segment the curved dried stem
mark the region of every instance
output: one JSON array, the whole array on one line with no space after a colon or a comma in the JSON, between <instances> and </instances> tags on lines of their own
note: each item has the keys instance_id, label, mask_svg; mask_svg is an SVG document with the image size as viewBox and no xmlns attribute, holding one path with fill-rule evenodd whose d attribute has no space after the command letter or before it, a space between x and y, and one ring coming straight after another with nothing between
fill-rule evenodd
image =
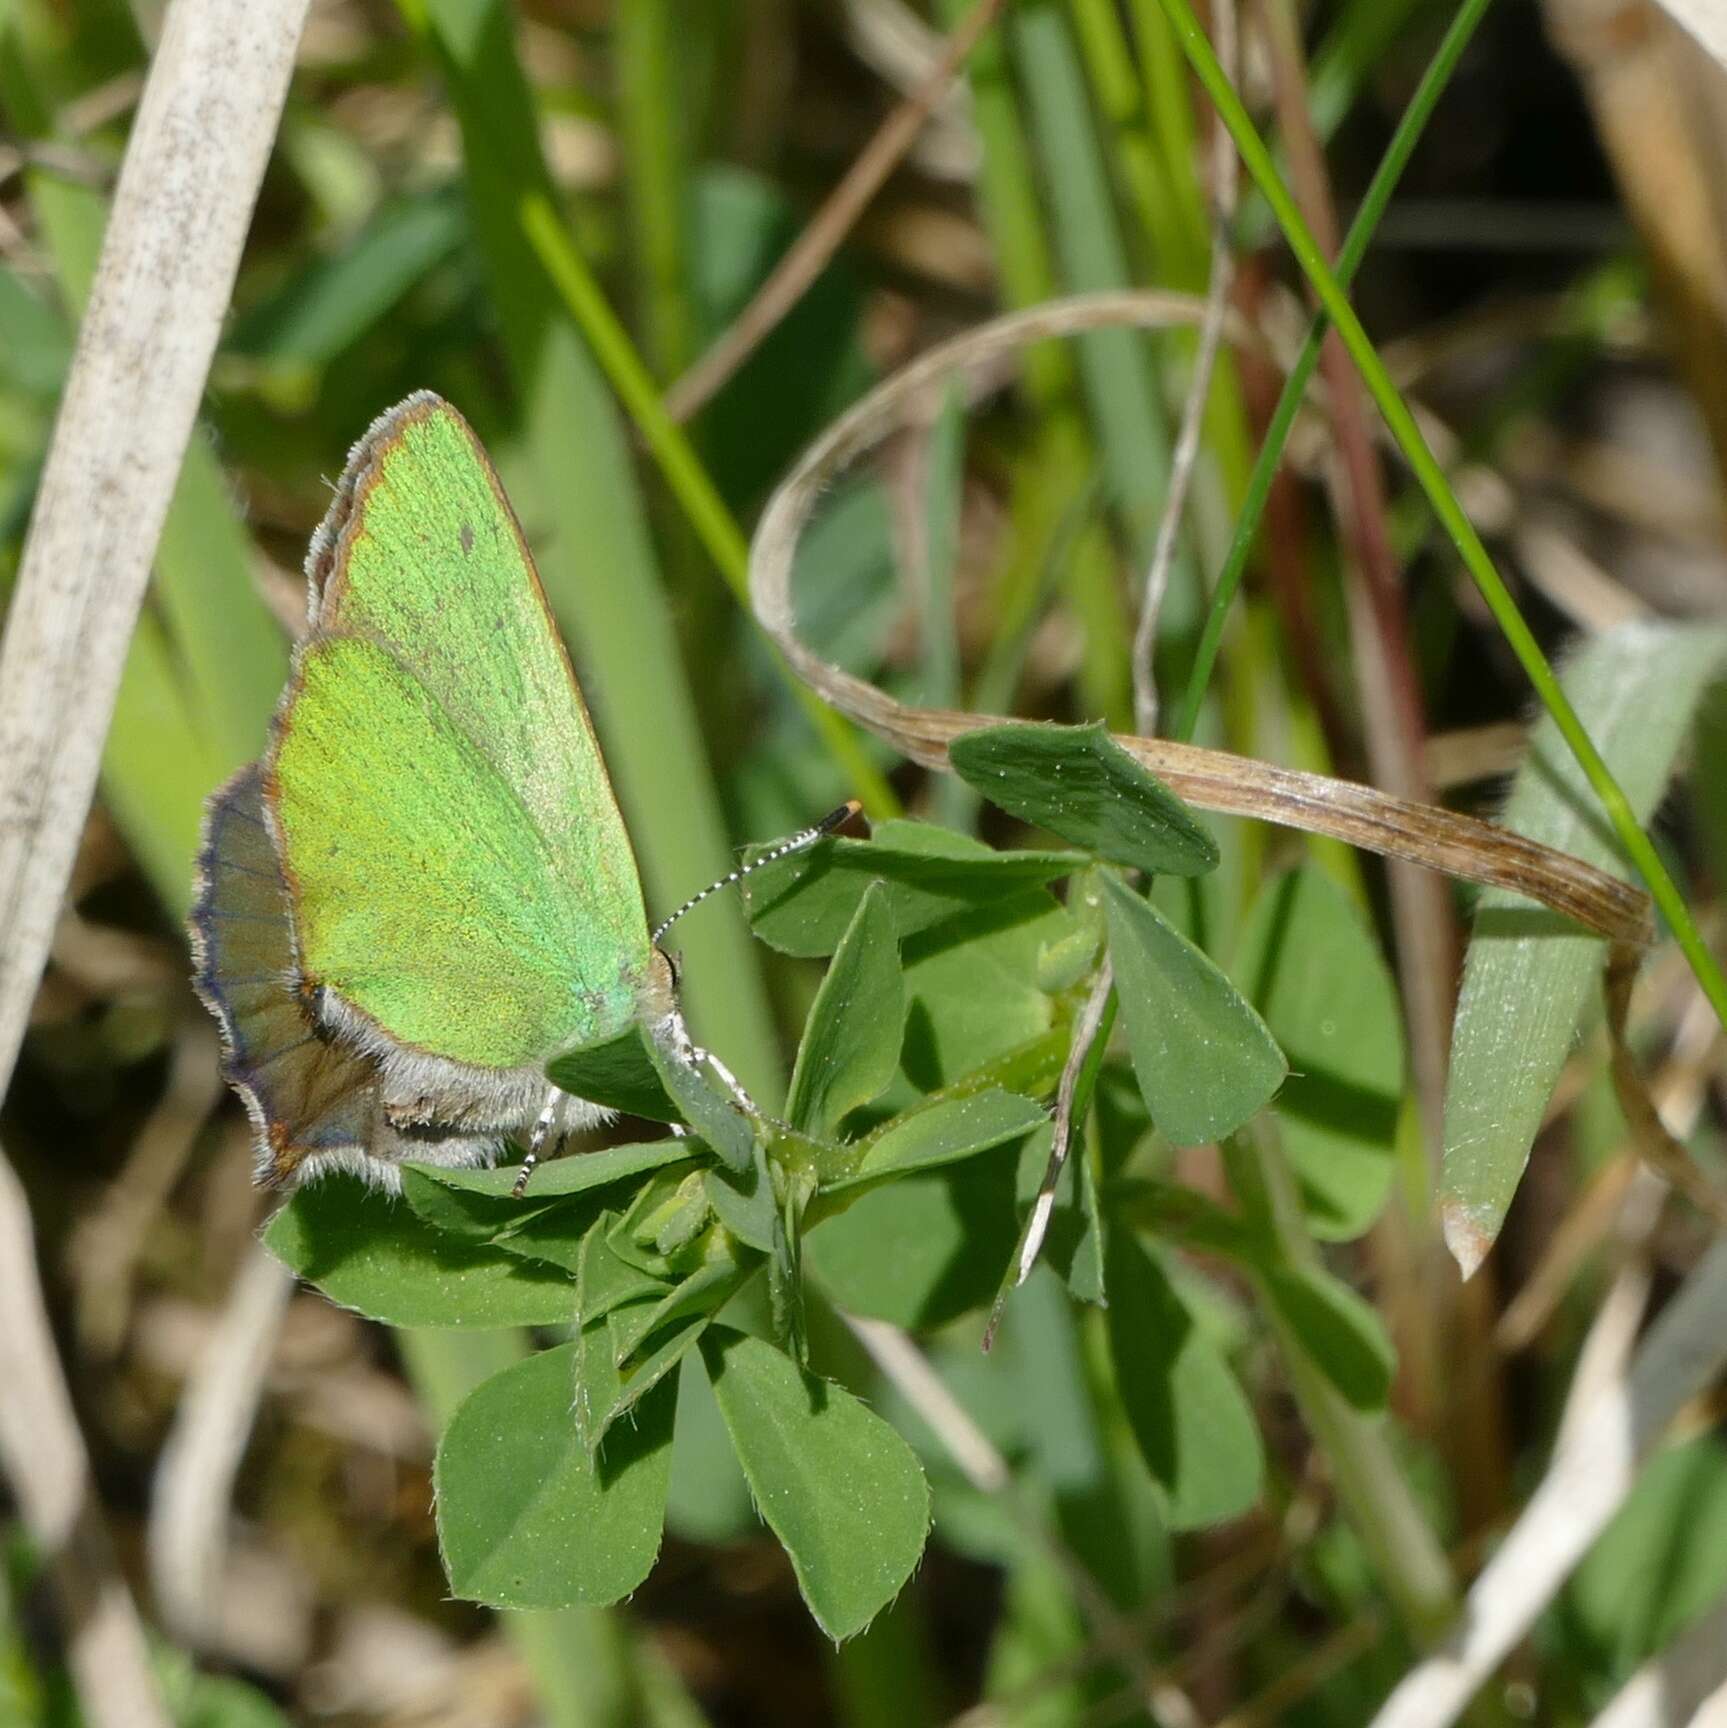
<instances>
[{"instance_id":1,"label":"curved dried stem","mask_svg":"<svg viewBox=\"0 0 1727 1728\"><path fill-rule=\"evenodd\" d=\"M1666 1126L1630 1050L1627 1033L1632 993L1642 956L1636 947L1617 943L1610 953L1605 978L1611 1078L1636 1146L1644 1161L1718 1228L1727 1232L1727 1193L1715 1183Z\"/></svg>"},{"instance_id":2,"label":"curved dried stem","mask_svg":"<svg viewBox=\"0 0 1727 1728\"><path fill-rule=\"evenodd\" d=\"M1237 201L1237 156L1227 126L1218 115L1214 119L1213 158L1214 187L1209 281L1194 368L1173 455L1165 506L1143 590L1132 648L1131 664L1136 729L1148 737L1156 730L1158 699L1153 662L1156 628L1173 561L1186 499L1194 470L1234 272L1231 227ZM1221 64L1234 77L1237 43L1235 6L1228 0L1219 0L1213 7L1213 31Z\"/></svg>"},{"instance_id":3,"label":"curved dried stem","mask_svg":"<svg viewBox=\"0 0 1727 1728\"><path fill-rule=\"evenodd\" d=\"M1148 291L1075 296L994 321L932 350L902 369L836 422L806 453L768 502L750 550L750 592L756 617L803 680L829 703L924 766L946 768L948 743L967 732L999 723L1000 716L909 706L819 656L798 635L791 597L791 574L797 545L822 493L842 470L900 425L908 405L947 377L975 372L1033 342L1109 326L1164 327L1200 324L1205 304L1192 296ZM1643 891L1563 853L1484 821L1328 776L1289 769L1220 751L1140 736L1118 734L1117 741L1180 796L1203 809L1264 820L1328 837L1451 876L1519 893L1610 939L1634 948L1649 942L1653 927L1649 898ZM1224 330L1235 343L1258 341L1232 314Z\"/></svg>"}]
</instances>

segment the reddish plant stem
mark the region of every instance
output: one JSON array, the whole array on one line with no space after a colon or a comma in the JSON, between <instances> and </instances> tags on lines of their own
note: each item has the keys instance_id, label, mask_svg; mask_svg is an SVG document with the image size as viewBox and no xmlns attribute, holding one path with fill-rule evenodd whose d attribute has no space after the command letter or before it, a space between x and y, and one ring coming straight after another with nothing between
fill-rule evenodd
<instances>
[{"instance_id":1,"label":"reddish plant stem","mask_svg":"<svg viewBox=\"0 0 1727 1728\"><path fill-rule=\"evenodd\" d=\"M1384 479L1369 431L1362 383L1335 332L1327 338L1321 360L1331 401L1337 459L1327 477L1347 549L1346 589L1357 680L1366 726L1366 757L1375 782L1403 797L1429 804L1434 794L1424 764L1426 720L1401 577L1387 522ZM1435 1166L1442 1141L1444 1090L1460 946L1448 892L1432 876L1393 863L1386 872L1415 1084L1427 1151ZM1329 260L1335 258L1341 240L1326 162L1309 111L1300 33L1290 0L1264 0L1262 11L1275 100L1295 198ZM1509 1493L1504 1417L1496 1382L1481 1382L1478 1396L1440 1425L1448 1440L1467 1530L1492 1521ZM1412 1245L1406 1239L1396 1246L1400 1259L1414 1250L1417 1303L1400 1302L1406 1351L1412 1364L1442 1362L1460 1346L1471 1352L1487 1343L1493 1319L1479 1291L1442 1301L1437 1249L1425 1240ZM1428 1402L1418 1381L1405 1383L1418 1412Z\"/></svg>"},{"instance_id":2,"label":"reddish plant stem","mask_svg":"<svg viewBox=\"0 0 1727 1728\"><path fill-rule=\"evenodd\" d=\"M1347 587L1356 666L1366 724L1366 754L1375 781L1401 796L1429 803L1433 794L1423 766L1425 716L1397 561L1390 542L1383 477L1366 421L1363 390L1345 351L1334 334L1327 338L1321 361L1331 398L1338 461L1330 476L1334 505L1350 554ZM1388 874L1415 1075L1430 1156L1437 1157L1442 1119L1444 1080L1458 948L1448 895L1432 878L1394 866ZM1287 0L1269 0L1263 10L1276 107L1295 195L1329 259L1337 255L1339 231L1326 165L1309 113L1299 31Z\"/></svg>"}]
</instances>

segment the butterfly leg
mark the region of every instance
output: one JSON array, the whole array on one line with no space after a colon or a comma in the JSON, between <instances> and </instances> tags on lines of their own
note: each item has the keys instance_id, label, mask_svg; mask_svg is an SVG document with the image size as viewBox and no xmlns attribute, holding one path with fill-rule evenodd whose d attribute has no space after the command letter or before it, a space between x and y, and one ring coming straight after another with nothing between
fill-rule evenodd
<instances>
[{"instance_id":1,"label":"butterfly leg","mask_svg":"<svg viewBox=\"0 0 1727 1728\"><path fill-rule=\"evenodd\" d=\"M539 1160L541 1152L559 1117L562 1092L558 1087L550 1087L544 1104L534 1124L523 1160L512 1188L512 1198L519 1199L523 1196L532 1173Z\"/></svg>"},{"instance_id":2,"label":"butterfly leg","mask_svg":"<svg viewBox=\"0 0 1727 1728\"><path fill-rule=\"evenodd\" d=\"M736 1077L717 1055L693 1041L680 1011L671 1016L670 1041L676 1057L690 1068L707 1067L723 1084L740 1107L751 1116L759 1118L762 1114Z\"/></svg>"}]
</instances>

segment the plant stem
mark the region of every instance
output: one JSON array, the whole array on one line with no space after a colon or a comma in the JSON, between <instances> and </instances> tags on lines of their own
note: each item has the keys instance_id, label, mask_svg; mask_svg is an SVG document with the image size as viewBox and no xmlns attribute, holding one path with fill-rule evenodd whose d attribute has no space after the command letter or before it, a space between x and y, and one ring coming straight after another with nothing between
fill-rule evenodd
<instances>
[{"instance_id":1,"label":"plant stem","mask_svg":"<svg viewBox=\"0 0 1727 1728\"><path fill-rule=\"evenodd\" d=\"M1235 535L1215 589L1174 733L1183 742L1192 737L1221 642L1224 626L1252 549L1286 442L1320 356L1329 319L1323 309L1314 319L1270 421L1244 497ZM1464 0L1407 108L1362 201L1334 267L1337 281L1347 285L1359 266L1403 170L1457 64L1491 0ZM1231 122L1232 136L1240 136Z\"/></svg>"},{"instance_id":2,"label":"plant stem","mask_svg":"<svg viewBox=\"0 0 1727 1728\"><path fill-rule=\"evenodd\" d=\"M1354 361L1366 387L1507 640L1594 791L1619 840L1667 920L1698 981L1723 1025L1727 1027L1727 975L1706 945L1679 890L1633 812L1627 798L1564 693L1550 665L1392 381L1277 171L1265 146L1217 61L1186 0L1160 0L1196 73L1229 126L1245 164L1269 202L1299 263Z\"/></svg>"},{"instance_id":3,"label":"plant stem","mask_svg":"<svg viewBox=\"0 0 1727 1728\"><path fill-rule=\"evenodd\" d=\"M522 196L518 209L521 230L640 433L714 563L740 603L748 607L748 544L684 432L665 410L658 391L629 338L544 192L536 190ZM788 684L872 817L879 820L898 814L898 800L846 721L788 673Z\"/></svg>"}]
</instances>

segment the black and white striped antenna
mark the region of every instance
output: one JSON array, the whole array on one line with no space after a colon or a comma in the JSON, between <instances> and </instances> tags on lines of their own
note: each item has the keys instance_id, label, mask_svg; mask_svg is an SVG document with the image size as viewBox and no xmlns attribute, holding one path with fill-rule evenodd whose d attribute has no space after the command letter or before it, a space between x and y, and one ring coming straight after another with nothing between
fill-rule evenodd
<instances>
[{"instance_id":1,"label":"black and white striped antenna","mask_svg":"<svg viewBox=\"0 0 1727 1728\"><path fill-rule=\"evenodd\" d=\"M739 882L754 871L807 848L836 832L861 813L862 806L855 798L838 807L817 823L787 838L747 864L739 867L691 897L660 923L652 932L651 941L656 947L668 930L681 918L712 895Z\"/></svg>"}]
</instances>

